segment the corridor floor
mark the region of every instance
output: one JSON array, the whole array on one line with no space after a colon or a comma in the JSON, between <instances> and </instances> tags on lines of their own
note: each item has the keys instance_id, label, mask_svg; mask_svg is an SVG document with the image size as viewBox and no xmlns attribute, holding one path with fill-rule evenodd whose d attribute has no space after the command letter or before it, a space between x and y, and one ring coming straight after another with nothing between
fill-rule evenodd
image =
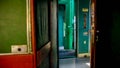
<instances>
[{"instance_id":1,"label":"corridor floor","mask_svg":"<svg viewBox=\"0 0 120 68\"><path fill-rule=\"evenodd\" d=\"M64 50L59 50L59 59L70 58L74 58L75 56L75 50L68 50L62 49Z\"/></svg>"},{"instance_id":2,"label":"corridor floor","mask_svg":"<svg viewBox=\"0 0 120 68\"><path fill-rule=\"evenodd\" d=\"M67 58L65 59L59 59L59 68L90 68L90 62L89 64L90 60L89 58Z\"/></svg>"}]
</instances>

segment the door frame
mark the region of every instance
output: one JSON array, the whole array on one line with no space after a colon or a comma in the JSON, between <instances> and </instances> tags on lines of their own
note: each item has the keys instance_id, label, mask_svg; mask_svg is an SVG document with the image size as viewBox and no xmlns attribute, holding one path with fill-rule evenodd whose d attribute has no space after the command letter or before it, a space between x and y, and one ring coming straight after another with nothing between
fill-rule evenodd
<instances>
[{"instance_id":1,"label":"door frame","mask_svg":"<svg viewBox=\"0 0 120 68\"><path fill-rule=\"evenodd\" d=\"M90 68L95 68L95 58L96 46L96 42L95 44L96 38L95 40L96 33L95 35L96 31L96 0L91 0L91 49L90 62Z\"/></svg>"}]
</instances>

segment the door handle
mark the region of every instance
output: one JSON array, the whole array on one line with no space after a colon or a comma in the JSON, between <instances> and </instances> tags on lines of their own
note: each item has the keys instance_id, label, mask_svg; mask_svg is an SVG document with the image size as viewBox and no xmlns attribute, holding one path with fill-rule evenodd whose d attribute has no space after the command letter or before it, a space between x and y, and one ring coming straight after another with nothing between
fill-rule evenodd
<instances>
[{"instance_id":1,"label":"door handle","mask_svg":"<svg viewBox=\"0 0 120 68\"><path fill-rule=\"evenodd\" d=\"M98 41L99 40L97 35L96 37L96 41Z\"/></svg>"},{"instance_id":2,"label":"door handle","mask_svg":"<svg viewBox=\"0 0 120 68\"><path fill-rule=\"evenodd\" d=\"M99 30L96 30L96 35L97 33L96 37L96 41L99 41Z\"/></svg>"}]
</instances>

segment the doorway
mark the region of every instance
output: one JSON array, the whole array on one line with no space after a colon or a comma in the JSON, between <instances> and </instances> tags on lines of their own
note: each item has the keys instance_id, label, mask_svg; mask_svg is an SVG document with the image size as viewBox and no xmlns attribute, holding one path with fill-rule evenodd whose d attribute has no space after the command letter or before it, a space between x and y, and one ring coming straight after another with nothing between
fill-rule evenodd
<instances>
[{"instance_id":1,"label":"doorway","mask_svg":"<svg viewBox=\"0 0 120 68\"><path fill-rule=\"evenodd\" d=\"M67 58L71 58L76 57L76 51L75 53L76 47L76 45L74 45L75 41L74 38L75 40L75 33L74 29L75 23L75 14L74 9L75 11L74 4L74 0L68 1L66 0L62 1L64 0L59 0L58 3L58 41L59 53L59 57L60 59Z\"/></svg>"},{"instance_id":2,"label":"doorway","mask_svg":"<svg viewBox=\"0 0 120 68\"><path fill-rule=\"evenodd\" d=\"M94 26L95 28L94 24L93 19L94 21L94 9L91 9L95 7L94 4L93 6L91 0L90 1L88 0L69 0L71 1L63 0L58 0L58 47L59 51L58 49L59 55L59 63L63 63L62 64L66 66L65 63L68 62L73 64L74 63L75 65L71 67L79 67L79 66L76 66L76 64L79 64L82 62L82 64L84 63L83 67L85 65L89 68L91 64L89 63L93 63L90 61L94 59L91 59L91 54L93 51L92 49L91 51L93 44L94 46L94 29L95 31ZM62 67L61 64L60 64L60 68ZM66 61L64 64L64 60ZM83 65L80 65L81 66Z\"/></svg>"}]
</instances>

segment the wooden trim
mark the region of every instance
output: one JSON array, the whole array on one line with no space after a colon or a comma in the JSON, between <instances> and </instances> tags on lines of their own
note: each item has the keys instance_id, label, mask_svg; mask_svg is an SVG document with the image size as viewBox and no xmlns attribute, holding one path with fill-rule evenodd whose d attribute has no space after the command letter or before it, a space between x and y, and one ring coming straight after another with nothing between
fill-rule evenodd
<instances>
[{"instance_id":1,"label":"wooden trim","mask_svg":"<svg viewBox=\"0 0 120 68\"><path fill-rule=\"evenodd\" d=\"M30 0L26 0L26 17L27 29L26 28L27 32L27 44L28 48L26 49L28 49L28 53L32 53L31 40L31 22L30 15L31 17L30 10Z\"/></svg>"},{"instance_id":2,"label":"wooden trim","mask_svg":"<svg viewBox=\"0 0 120 68\"><path fill-rule=\"evenodd\" d=\"M91 4L92 12L91 14L93 15L91 20L92 24L91 24L93 28L92 28L91 32L93 35L92 34L91 47L91 56L90 61L91 65L90 68L95 68L95 56L96 48L95 44L96 46L95 41L95 35L96 31L95 33L96 29L95 30L96 26L96 14L95 16L96 12L96 0L91 0Z\"/></svg>"},{"instance_id":3,"label":"wooden trim","mask_svg":"<svg viewBox=\"0 0 120 68\"><path fill-rule=\"evenodd\" d=\"M34 15L35 17L34 12L35 14L34 9L34 0L30 0L30 7L31 19L31 29L32 27L31 32L31 34L32 38L31 36L32 44L33 56L34 64L34 68L38 67L36 65L36 43L35 30L35 20Z\"/></svg>"},{"instance_id":4,"label":"wooden trim","mask_svg":"<svg viewBox=\"0 0 120 68\"><path fill-rule=\"evenodd\" d=\"M16 55L1 55L0 58L0 68L34 68L33 62L34 64L33 59L33 55L31 54L18 54Z\"/></svg>"}]
</instances>

